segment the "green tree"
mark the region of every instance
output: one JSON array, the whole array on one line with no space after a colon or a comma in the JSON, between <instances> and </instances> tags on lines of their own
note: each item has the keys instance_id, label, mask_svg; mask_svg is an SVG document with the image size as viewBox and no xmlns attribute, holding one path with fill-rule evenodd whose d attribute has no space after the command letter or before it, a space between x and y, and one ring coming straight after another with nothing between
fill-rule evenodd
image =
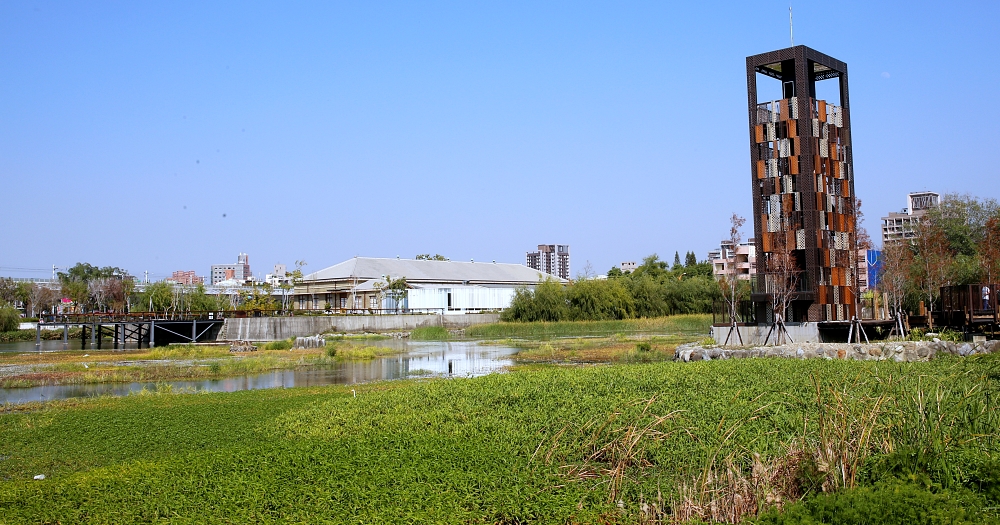
<instances>
[{"instance_id":1,"label":"green tree","mask_svg":"<svg viewBox=\"0 0 1000 525\"><path fill-rule=\"evenodd\" d=\"M206 293L206 287L202 284L197 284L188 294L187 300L190 311L221 311L227 309L229 302L219 295L211 295Z\"/></svg>"},{"instance_id":2,"label":"green tree","mask_svg":"<svg viewBox=\"0 0 1000 525\"><path fill-rule=\"evenodd\" d=\"M607 273L607 278L612 279L617 278L625 275L619 267L615 266L610 269Z\"/></svg>"},{"instance_id":3,"label":"green tree","mask_svg":"<svg viewBox=\"0 0 1000 525\"><path fill-rule=\"evenodd\" d=\"M686 252L685 261L685 267L689 268L697 264L698 264L696 256L693 251Z\"/></svg>"},{"instance_id":4,"label":"green tree","mask_svg":"<svg viewBox=\"0 0 1000 525\"><path fill-rule=\"evenodd\" d=\"M667 288L664 283L656 280L648 274L640 274L623 280L633 300L635 317L657 317L670 314L667 300Z\"/></svg>"},{"instance_id":5,"label":"green tree","mask_svg":"<svg viewBox=\"0 0 1000 525\"><path fill-rule=\"evenodd\" d=\"M947 194L941 199L940 206L928 210L924 220L930 221L946 240L949 251L956 255L976 256L977 247L986 234L987 224L990 218L1000 216L1000 206L994 199L980 199L969 195Z\"/></svg>"},{"instance_id":6,"label":"green tree","mask_svg":"<svg viewBox=\"0 0 1000 525\"><path fill-rule=\"evenodd\" d=\"M239 291L240 297L240 304L238 309L243 311L264 310L273 310L278 307L273 297L273 288L271 284L267 283L255 284L248 289Z\"/></svg>"},{"instance_id":7,"label":"green tree","mask_svg":"<svg viewBox=\"0 0 1000 525\"><path fill-rule=\"evenodd\" d=\"M160 281L146 284L144 291L138 293L136 299L137 306L141 311L158 312L167 312L174 303L174 298L173 285L165 281Z\"/></svg>"},{"instance_id":8,"label":"green tree","mask_svg":"<svg viewBox=\"0 0 1000 525\"><path fill-rule=\"evenodd\" d=\"M442 261L446 261L448 260L445 256L438 254L431 255L429 254L419 254L414 258L417 260L425 260Z\"/></svg>"},{"instance_id":9,"label":"green tree","mask_svg":"<svg viewBox=\"0 0 1000 525\"><path fill-rule=\"evenodd\" d=\"M631 295L622 283L618 280L587 279L576 282L565 291L570 311L570 317L575 320L598 320L625 319L634 317L635 311L635 305Z\"/></svg>"},{"instance_id":10,"label":"green tree","mask_svg":"<svg viewBox=\"0 0 1000 525\"><path fill-rule=\"evenodd\" d=\"M0 278L0 305L8 304L13 305L19 302L19 294L18 283L9 278Z\"/></svg>"},{"instance_id":11,"label":"green tree","mask_svg":"<svg viewBox=\"0 0 1000 525\"><path fill-rule=\"evenodd\" d=\"M13 331L18 329L21 318L19 310L9 305L0 305L0 332L6 332Z\"/></svg>"},{"instance_id":12,"label":"green tree","mask_svg":"<svg viewBox=\"0 0 1000 525\"><path fill-rule=\"evenodd\" d=\"M659 259L658 254L654 253L643 259L643 263L636 268L636 270L631 273L635 276L648 275L654 279L658 279L664 277L668 271L666 262Z\"/></svg>"},{"instance_id":13,"label":"green tree","mask_svg":"<svg viewBox=\"0 0 1000 525\"><path fill-rule=\"evenodd\" d=\"M389 281L386 290L389 298L397 311L401 308L408 295L409 286L408 285L405 277L401 277Z\"/></svg>"},{"instance_id":14,"label":"green tree","mask_svg":"<svg viewBox=\"0 0 1000 525\"><path fill-rule=\"evenodd\" d=\"M700 276L692 277L686 276L681 279L671 279L663 282L663 291L666 308L664 315L696 313L711 313L714 301L722 298L718 284L712 278Z\"/></svg>"},{"instance_id":15,"label":"green tree","mask_svg":"<svg viewBox=\"0 0 1000 525\"><path fill-rule=\"evenodd\" d=\"M673 265L671 269L676 271L682 268L680 256L678 251L675 251L675 253Z\"/></svg>"},{"instance_id":16,"label":"green tree","mask_svg":"<svg viewBox=\"0 0 1000 525\"><path fill-rule=\"evenodd\" d=\"M565 291L563 285L552 278L548 278L537 285L533 289L525 287L517 290L509 308L502 312L501 317L502 321L522 321L526 322L543 321L557 321L569 319L569 310Z\"/></svg>"},{"instance_id":17,"label":"green tree","mask_svg":"<svg viewBox=\"0 0 1000 525\"><path fill-rule=\"evenodd\" d=\"M62 286L63 295L73 300L77 307L82 310L104 307L104 300L108 291L101 279L124 279L128 278L127 272L117 267L99 267L86 263L78 263L64 272L56 273ZM92 287L91 282L100 283Z\"/></svg>"}]
</instances>

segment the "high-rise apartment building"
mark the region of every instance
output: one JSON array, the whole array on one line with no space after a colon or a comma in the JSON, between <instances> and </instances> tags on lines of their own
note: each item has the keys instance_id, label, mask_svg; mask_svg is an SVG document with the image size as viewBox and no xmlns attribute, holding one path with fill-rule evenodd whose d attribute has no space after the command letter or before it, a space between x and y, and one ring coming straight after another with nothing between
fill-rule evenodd
<instances>
[{"instance_id":1,"label":"high-rise apartment building","mask_svg":"<svg viewBox=\"0 0 1000 525\"><path fill-rule=\"evenodd\" d=\"M790 311L783 317L789 321L827 321L850 320L854 314L857 266L855 199L847 67L845 63L805 46L793 47L747 57L748 99L754 222L757 257L756 289L752 297L759 322L770 321L770 297L778 278L779 252L788 253L801 272ZM827 80L835 81L830 98L839 94L839 105L817 97L817 84ZM758 91L758 79L764 87Z\"/></svg>"},{"instance_id":2,"label":"high-rise apartment building","mask_svg":"<svg viewBox=\"0 0 1000 525\"><path fill-rule=\"evenodd\" d=\"M211 284L214 285L222 281L232 279L238 281L245 281L251 278L252 274L250 270L248 255L242 252L238 256L238 262L235 264L211 265Z\"/></svg>"},{"instance_id":3,"label":"high-rise apartment building","mask_svg":"<svg viewBox=\"0 0 1000 525\"><path fill-rule=\"evenodd\" d=\"M530 268L566 279L570 279L570 254L569 245L538 245L538 250L535 252L527 252L526 257L526 265Z\"/></svg>"},{"instance_id":4,"label":"high-rise apartment building","mask_svg":"<svg viewBox=\"0 0 1000 525\"><path fill-rule=\"evenodd\" d=\"M882 217L882 239L883 245L890 242L916 237L916 228L922 218L929 209L939 206L940 202L939 194L932 192L918 192L907 195L908 207L900 213L890 212L887 217Z\"/></svg>"}]
</instances>

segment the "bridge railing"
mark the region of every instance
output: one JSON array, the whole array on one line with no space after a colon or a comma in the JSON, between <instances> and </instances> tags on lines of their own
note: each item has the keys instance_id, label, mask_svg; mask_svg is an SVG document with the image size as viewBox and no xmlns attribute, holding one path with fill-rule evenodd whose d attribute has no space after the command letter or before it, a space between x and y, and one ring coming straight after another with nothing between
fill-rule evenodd
<instances>
[{"instance_id":1,"label":"bridge railing","mask_svg":"<svg viewBox=\"0 0 1000 525\"><path fill-rule=\"evenodd\" d=\"M39 323L85 323L90 324L94 323L139 322L158 320L173 320L180 321L201 320L224 319L229 312L219 311L196 311L192 312L178 312L174 313L154 312L135 312L125 313L103 312L79 313L47 314L39 317Z\"/></svg>"},{"instance_id":2,"label":"bridge railing","mask_svg":"<svg viewBox=\"0 0 1000 525\"><path fill-rule=\"evenodd\" d=\"M96 324L103 323L140 322L166 320L180 321L203 320L216 320L228 318L289 317L297 316L366 315L442 315L448 313L498 313L502 309L492 308L406 308L389 309L383 308L332 308L330 309L271 309L225 310L175 312L131 312L127 313L105 312L50 314L40 316L39 322L43 324L48 323Z\"/></svg>"}]
</instances>

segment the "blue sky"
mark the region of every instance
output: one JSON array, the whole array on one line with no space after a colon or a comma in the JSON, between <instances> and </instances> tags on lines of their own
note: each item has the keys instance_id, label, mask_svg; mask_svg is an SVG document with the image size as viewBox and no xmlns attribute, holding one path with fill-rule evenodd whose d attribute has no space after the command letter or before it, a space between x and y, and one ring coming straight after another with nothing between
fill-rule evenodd
<instances>
[{"instance_id":1,"label":"blue sky","mask_svg":"<svg viewBox=\"0 0 1000 525\"><path fill-rule=\"evenodd\" d=\"M788 46L788 4L784 2L165 2L0 2L0 180L4 196L0 221L0 275L45 276L13 268L41 269L83 261L161 277L188 268L207 275L210 264L234 262L239 251L249 253L253 272L263 274L275 263L305 259L313 271L356 255L392 257L440 252L456 260L523 262L525 252L540 243L570 243L574 274L589 261L597 271L656 252L666 259L692 249L700 259L723 237L732 211L750 218L751 197L746 102L745 56ZM1000 198L996 149L1000 143L998 2L795 2L795 40L849 64L856 184L873 234L881 215L904 207L907 191L932 190Z\"/></svg>"}]
</instances>

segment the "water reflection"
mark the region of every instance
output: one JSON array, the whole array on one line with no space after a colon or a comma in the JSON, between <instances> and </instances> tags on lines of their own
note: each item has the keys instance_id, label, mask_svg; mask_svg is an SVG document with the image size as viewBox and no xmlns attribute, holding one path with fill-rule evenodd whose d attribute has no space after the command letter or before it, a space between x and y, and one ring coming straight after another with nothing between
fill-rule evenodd
<instances>
[{"instance_id":1,"label":"water reflection","mask_svg":"<svg viewBox=\"0 0 1000 525\"><path fill-rule=\"evenodd\" d=\"M0 353L21 353L41 351L42 352L54 352L68 350L111 350L115 348L111 341L104 340L100 346L95 344L91 345L90 341L83 342L78 338L71 338L65 343L61 340L42 340L40 349L36 347L35 341L24 341L9 343L0 343ZM138 349L137 343L120 344L117 349Z\"/></svg>"},{"instance_id":2,"label":"water reflection","mask_svg":"<svg viewBox=\"0 0 1000 525\"><path fill-rule=\"evenodd\" d=\"M161 382L174 390L221 392L275 388L284 388L348 384L413 377L475 377L495 372L513 364L511 356L518 350L512 347L482 346L473 341L451 342L421 342L401 340L373 341L367 344L397 348L406 353L367 361L342 362L328 367L278 371L225 379ZM0 403L20 404L28 402L105 395L120 396L138 392L144 389L155 390L158 384L149 382L138 382L126 384L52 385L27 388L0 389Z\"/></svg>"}]
</instances>

